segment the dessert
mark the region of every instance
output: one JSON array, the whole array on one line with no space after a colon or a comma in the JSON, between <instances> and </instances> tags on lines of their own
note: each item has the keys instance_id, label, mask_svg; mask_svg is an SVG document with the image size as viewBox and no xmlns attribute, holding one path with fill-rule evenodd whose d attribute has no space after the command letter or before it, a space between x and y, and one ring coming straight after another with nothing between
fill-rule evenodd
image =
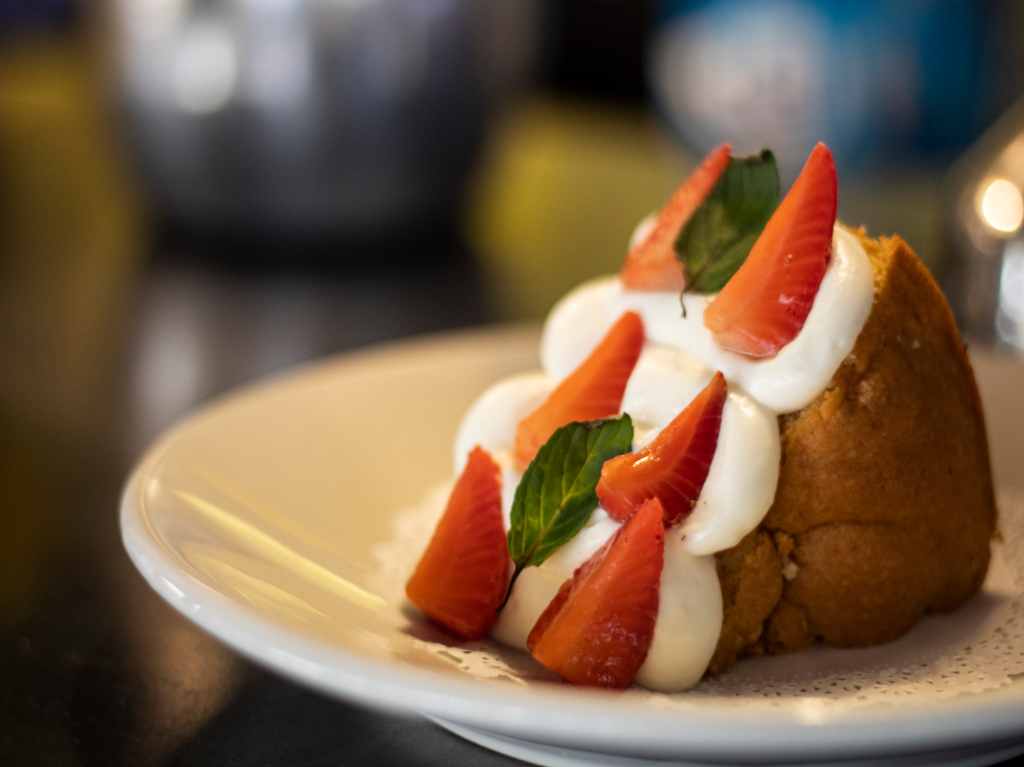
<instances>
[{"instance_id":1,"label":"dessert","mask_svg":"<svg viewBox=\"0 0 1024 767\"><path fill-rule=\"evenodd\" d=\"M949 309L925 266L899 237L875 239L836 223L838 184L830 151L819 143L782 201L772 155L735 158L727 145L713 151L658 213L637 226L621 274L585 283L558 302L546 321L541 344L542 372L522 374L493 386L467 411L455 443L456 484L448 507L406 591L414 605L462 638L484 636L530 651L537 661L571 683L677 691L696 684L704 674L722 672L743 656L799 650L819 641L839 646L871 645L900 636L926 612L952 610L978 590L987 571L995 508L981 407L969 362Z\"/></svg>"}]
</instances>

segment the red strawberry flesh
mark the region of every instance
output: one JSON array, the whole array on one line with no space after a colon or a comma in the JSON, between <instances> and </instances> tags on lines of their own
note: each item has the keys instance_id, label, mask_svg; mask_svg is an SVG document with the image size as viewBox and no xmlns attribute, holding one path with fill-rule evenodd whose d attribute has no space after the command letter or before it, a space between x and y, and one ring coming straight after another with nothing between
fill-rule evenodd
<instances>
[{"instance_id":1,"label":"red strawberry flesh","mask_svg":"<svg viewBox=\"0 0 1024 767\"><path fill-rule=\"evenodd\" d=\"M690 513L699 496L707 477L717 446L727 390L722 373L716 373L709 384L666 426L648 446L638 451L618 456L605 463L596 489L601 504L612 517L620 521L627 519L649 499L658 498L664 508L666 528L674 525Z\"/></svg>"},{"instance_id":2,"label":"red strawberry flesh","mask_svg":"<svg viewBox=\"0 0 1024 767\"><path fill-rule=\"evenodd\" d=\"M520 422L517 429L515 449L517 465L520 470L525 469L541 447L559 427L574 421L589 421L616 415L619 411L626 386L643 346L645 337L642 319L637 313L630 311L624 313L614 324L590 355L568 376L563 380L542 405Z\"/></svg>"},{"instance_id":3,"label":"red strawberry flesh","mask_svg":"<svg viewBox=\"0 0 1024 767\"><path fill-rule=\"evenodd\" d=\"M470 453L465 468L454 486L445 510L426 549L406 587L406 593L411 602L433 620L460 637L478 640L489 633L505 594L511 563L507 546L501 507L501 479L499 466L485 450L476 446Z\"/></svg>"},{"instance_id":4,"label":"red strawberry flesh","mask_svg":"<svg viewBox=\"0 0 1024 767\"><path fill-rule=\"evenodd\" d=\"M676 190L659 213L651 230L629 251L620 273L620 278L625 288L641 291L682 291L685 287L685 277L682 266L675 253L675 242L684 226L710 193L730 162L731 148L727 143L714 149Z\"/></svg>"},{"instance_id":5,"label":"red strawberry flesh","mask_svg":"<svg viewBox=\"0 0 1024 767\"><path fill-rule=\"evenodd\" d=\"M664 556L664 512L656 498L646 504L566 581L531 630L527 644L535 659L573 684L617 688L625 688L632 684L647 655L653 635L659 606L660 582Z\"/></svg>"},{"instance_id":6,"label":"red strawberry flesh","mask_svg":"<svg viewBox=\"0 0 1024 767\"><path fill-rule=\"evenodd\" d=\"M837 208L837 178L832 153L820 142L811 153L799 176L771 218L743 264L705 311L704 322L718 344L725 349L754 358L771 357L797 336L807 319L828 265Z\"/></svg>"}]
</instances>

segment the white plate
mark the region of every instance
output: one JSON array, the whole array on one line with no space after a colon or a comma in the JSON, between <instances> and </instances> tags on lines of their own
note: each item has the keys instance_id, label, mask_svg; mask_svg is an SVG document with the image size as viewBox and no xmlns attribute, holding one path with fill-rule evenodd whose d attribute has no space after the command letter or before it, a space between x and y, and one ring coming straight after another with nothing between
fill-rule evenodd
<instances>
[{"instance_id":1,"label":"white plate","mask_svg":"<svg viewBox=\"0 0 1024 767\"><path fill-rule=\"evenodd\" d=\"M496 329L396 345L311 367L236 394L209 406L168 433L148 452L125 488L121 513L123 538L131 558L153 587L188 618L251 659L330 694L389 710L425 714L487 746L546 764L637 764L637 759L721 763L761 763L901 760L906 764L984 764L1024 748L1024 683L1016 682L1015 661L1024 670L1016 574L1003 567L984 595L953 615L932 617L894 645L855 651L814 651L782 658L745 661L720 679L686 694L667 696L638 691L608 693L565 687L537 670L529 658L485 644L457 647L405 606L400 587L414 561L387 555L423 526L421 497L449 475L453 434L464 409L489 382L536 364L536 331ZM1024 421L1017 410L1003 410L992 398L1014 400L1024 379L1019 364L981 359L978 372L989 409L1014 414L993 424L994 460L1005 477L1019 461ZM867 678L878 673L885 683L844 686L842 680Z\"/></svg>"}]
</instances>

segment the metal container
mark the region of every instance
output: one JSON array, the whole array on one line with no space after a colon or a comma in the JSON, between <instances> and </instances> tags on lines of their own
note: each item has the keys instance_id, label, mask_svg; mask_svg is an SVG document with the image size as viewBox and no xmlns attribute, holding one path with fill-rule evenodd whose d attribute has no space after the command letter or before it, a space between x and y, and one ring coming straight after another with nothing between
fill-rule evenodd
<instances>
[{"instance_id":1,"label":"metal container","mask_svg":"<svg viewBox=\"0 0 1024 767\"><path fill-rule=\"evenodd\" d=\"M366 233L425 220L451 212L483 138L490 114L530 59L533 3L457 0L116 0L112 4L115 58L114 80L127 134L147 186L161 211L192 224L254 231Z\"/></svg>"}]
</instances>

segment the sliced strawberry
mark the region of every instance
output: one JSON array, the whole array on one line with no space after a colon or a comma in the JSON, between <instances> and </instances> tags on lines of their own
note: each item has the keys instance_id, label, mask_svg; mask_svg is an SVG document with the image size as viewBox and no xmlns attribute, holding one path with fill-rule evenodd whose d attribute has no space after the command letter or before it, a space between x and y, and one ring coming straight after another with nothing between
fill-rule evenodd
<instances>
[{"instance_id":1,"label":"sliced strawberry","mask_svg":"<svg viewBox=\"0 0 1024 767\"><path fill-rule=\"evenodd\" d=\"M626 385L642 349L645 337L643 321L637 313L628 310L617 320L590 355L569 375L559 385L539 407L520 422L517 429L515 451L517 464L520 470L525 469L541 447L559 427L574 421L590 421L618 414Z\"/></svg>"},{"instance_id":2,"label":"sliced strawberry","mask_svg":"<svg viewBox=\"0 0 1024 767\"><path fill-rule=\"evenodd\" d=\"M676 190L660 212L650 232L629 251L619 277L626 288L641 291L682 291L685 286L685 275L674 249L675 242L686 223L710 193L730 162L731 148L727 143L714 149Z\"/></svg>"},{"instance_id":3,"label":"sliced strawberry","mask_svg":"<svg viewBox=\"0 0 1024 767\"><path fill-rule=\"evenodd\" d=\"M660 583L664 553L663 509L656 498L646 504L567 580L539 618L528 636L527 644L534 657L543 665L574 684L622 688L630 686L646 657L653 634L659 606Z\"/></svg>"},{"instance_id":4,"label":"sliced strawberry","mask_svg":"<svg viewBox=\"0 0 1024 767\"><path fill-rule=\"evenodd\" d=\"M665 511L664 525L669 527L688 515L699 497L716 450L727 389L722 373L716 373L709 384L644 449L615 457L604 464L596 491L602 505L612 517L620 521L627 519L649 499L658 498Z\"/></svg>"},{"instance_id":5,"label":"sliced strawberry","mask_svg":"<svg viewBox=\"0 0 1024 767\"><path fill-rule=\"evenodd\" d=\"M771 218L743 264L705 311L704 322L718 344L724 348L748 356L760 358L773 356L799 333L809 313L828 264L837 208L837 178L832 153L820 142L812 151L799 176Z\"/></svg>"},{"instance_id":6,"label":"sliced strawberry","mask_svg":"<svg viewBox=\"0 0 1024 767\"><path fill-rule=\"evenodd\" d=\"M470 453L464 470L454 486L443 515L415 571L406 586L407 597L425 614L460 637L474 639L486 636L497 617L497 613L504 597L511 565L502 518L500 469L491 456L479 446Z\"/></svg>"}]
</instances>

